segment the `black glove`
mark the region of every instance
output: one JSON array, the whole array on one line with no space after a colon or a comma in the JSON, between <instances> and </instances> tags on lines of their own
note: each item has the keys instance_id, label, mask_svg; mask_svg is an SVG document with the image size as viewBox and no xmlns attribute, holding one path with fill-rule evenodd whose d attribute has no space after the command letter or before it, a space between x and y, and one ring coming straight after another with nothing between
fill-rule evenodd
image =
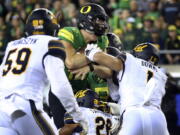
<instances>
[{"instance_id":1,"label":"black glove","mask_svg":"<svg viewBox=\"0 0 180 135\"><path fill-rule=\"evenodd\" d=\"M107 35L109 42L109 46L114 47L120 50L121 52L123 49L123 45L120 39L116 34L112 33L108 33Z\"/></svg>"}]
</instances>

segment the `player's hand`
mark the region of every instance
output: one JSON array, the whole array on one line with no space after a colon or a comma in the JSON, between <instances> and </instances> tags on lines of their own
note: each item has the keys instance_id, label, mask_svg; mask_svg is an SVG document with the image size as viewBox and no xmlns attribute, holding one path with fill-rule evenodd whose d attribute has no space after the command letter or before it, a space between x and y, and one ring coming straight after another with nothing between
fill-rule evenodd
<instances>
[{"instance_id":1,"label":"player's hand","mask_svg":"<svg viewBox=\"0 0 180 135\"><path fill-rule=\"evenodd\" d=\"M81 135L87 135L88 131L88 124L85 120L81 120L80 122L79 120L80 125L82 126L83 130L81 133Z\"/></svg>"},{"instance_id":2,"label":"player's hand","mask_svg":"<svg viewBox=\"0 0 180 135\"><path fill-rule=\"evenodd\" d=\"M102 52L102 50L96 45L98 44L87 44L87 46L85 50L85 54L87 58L91 61L93 61L94 54L96 54L98 52Z\"/></svg>"},{"instance_id":3,"label":"player's hand","mask_svg":"<svg viewBox=\"0 0 180 135\"><path fill-rule=\"evenodd\" d=\"M73 74L75 74L75 79L80 80L78 79L83 80L84 80L88 72L89 74L90 70L89 66L85 66L83 67L78 69L72 70L69 71Z\"/></svg>"}]
</instances>

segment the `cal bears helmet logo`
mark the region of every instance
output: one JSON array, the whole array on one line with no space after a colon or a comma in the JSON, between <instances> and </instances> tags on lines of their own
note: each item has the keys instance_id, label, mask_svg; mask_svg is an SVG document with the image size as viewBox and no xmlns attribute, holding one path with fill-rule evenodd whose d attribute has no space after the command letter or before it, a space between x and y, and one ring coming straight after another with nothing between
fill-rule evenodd
<instances>
[{"instance_id":1,"label":"cal bears helmet logo","mask_svg":"<svg viewBox=\"0 0 180 135\"><path fill-rule=\"evenodd\" d=\"M78 91L75 95L76 98L80 98L85 96L85 93L89 90L82 90Z\"/></svg>"},{"instance_id":2,"label":"cal bears helmet logo","mask_svg":"<svg viewBox=\"0 0 180 135\"><path fill-rule=\"evenodd\" d=\"M80 13L85 14L89 13L91 10L91 6L83 6L80 11Z\"/></svg>"},{"instance_id":3,"label":"cal bears helmet logo","mask_svg":"<svg viewBox=\"0 0 180 135\"><path fill-rule=\"evenodd\" d=\"M134 51L138 52L142 52L144 48L145 48L149 45L141 45L136 47L135 46Z\"/></svg>"},{"instance_id":4,"label":"cal bears helmet logo","mask_svg":"<svg viewBox=\"0 0 180 135\"><path fill-rule=\"evenodd\" d=\"M44 20L34 20L33 19L32 24L34 27L40 26L44 24Z\"/></svg>"}]
</instances>

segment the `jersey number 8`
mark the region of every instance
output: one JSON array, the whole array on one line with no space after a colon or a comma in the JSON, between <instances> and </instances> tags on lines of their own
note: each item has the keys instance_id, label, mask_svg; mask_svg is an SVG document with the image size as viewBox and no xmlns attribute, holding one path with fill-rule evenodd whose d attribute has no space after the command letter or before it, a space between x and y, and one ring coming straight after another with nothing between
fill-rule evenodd
<instances>
[{"instance_id":1,"label":"jersey number 8","mask_svg":"<svg viewBox=\"0 0 180 135\"><path fill-rule=\"evenodd\" d=\"M10 50L8 54L4 65L8 67L5 67L3 70L3 76L7 75L9 72L10 71L14 74L19 74L23 73L26 69L31 53L31 50L28 48L23 48L19 50L16 49ZM12 55L14 54L17 53L17 56L15 60L13 59L11 58L13 58ZM15 65L13 64L14 62L15 64Z\"/></svg>"}]
</instances>

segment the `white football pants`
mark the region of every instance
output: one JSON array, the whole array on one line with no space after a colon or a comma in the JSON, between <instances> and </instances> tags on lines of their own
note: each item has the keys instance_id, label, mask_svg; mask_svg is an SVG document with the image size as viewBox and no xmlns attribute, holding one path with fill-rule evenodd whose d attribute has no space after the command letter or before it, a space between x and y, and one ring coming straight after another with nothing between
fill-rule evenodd
<instances>
[{"instance_id":1,"label":"white football pants","mask_svg":"<svg viewBox=\"0 0 180 135\"><path fill-rule=\"evenodd\" d=\"M2 100L1 98L0 103L0 135L55 135L57 134L57 130L53 122L45 112L37 110L37 109L34 102L32 101L26 100L21 97L17 95L12 95L7 98Z\"/></svg>"},{"instance_id":2,"label":"white football pants","mask_svg":"<svg viewBox=\"0 0 180 135\"><path fill-rule=\"evenodd\" d=\"M131 107L127 109L126 110L123 115L123 118L122 127L118 135L169 135L167 128L167 123L164 115L162 111L159 109L153 106L146 106L144 107Z\"/></svg>"}]
</instances>

